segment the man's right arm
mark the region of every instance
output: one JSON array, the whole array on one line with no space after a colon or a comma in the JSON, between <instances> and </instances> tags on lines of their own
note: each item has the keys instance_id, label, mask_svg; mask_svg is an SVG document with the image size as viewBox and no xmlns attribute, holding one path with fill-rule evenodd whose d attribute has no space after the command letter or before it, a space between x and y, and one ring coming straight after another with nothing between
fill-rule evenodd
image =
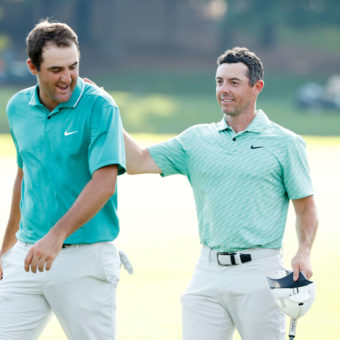
<instances>
[{"instance_id":1,"label":"man's right arm","mask_svg":"<svg viewBox=\"0 0 340 340\"><path fill-rule=\"evenodd\" d=\"M132 175L136 174L151 173L156 173L160 174L162 172L154 161L149 152L147 148L141 148L139 144L123 129L126 158L126 170L128 174ZM98 86L94 82L87 78L83 78L86 82Z\"/></svg>"},{"instance_id":2,"label":"man's right arm","mask_svg":"<svg viewBox=\"0 0 340 340\"><path fill-rule=\"evenodd\" d=\"M0 252L0 278L2 278L3 272L2 273L1 259L2 255L6 253L16 242L17 240L15 235L18 229L21 216L20 210L21 190L23 175L23 171L19 166L18 169L14 184L13 191L11 207L10 215L4 237L2 245Z\"/></svg>"},{"instance_id":3,"label":"man's right arm","mask_svg":"<svg viewBox=\"0 0 340 340\"><path fill-rule=\"evenodd\" d=\"M147 148L141 148L139 144L124 130L124 140L126 156L127 173L132 175L133 174L152 173L156 173L160 174L162 172L153 159L150 154Z\"/></svg>"}]
</instances>

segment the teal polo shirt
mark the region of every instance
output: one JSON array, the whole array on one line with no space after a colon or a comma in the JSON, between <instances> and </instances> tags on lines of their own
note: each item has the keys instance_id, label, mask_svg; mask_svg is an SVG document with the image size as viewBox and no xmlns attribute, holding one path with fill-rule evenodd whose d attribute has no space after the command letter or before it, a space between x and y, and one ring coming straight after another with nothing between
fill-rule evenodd
<instances>
[{"instance_id":1,"label":"teal polo shirt","mask_svg":"<svg viewBox=\"0 0 340 340\"><path fill-rule=\"evenodd\" d=\"M181 174L187 176L194 192L199 228L200 240L202 244L219 251L235 251L252 248L281 248L288 208L289 200L311 196L313 192L305 150L305 143L301 137L286 129L270 121L262 111L258 111L254 119L245 130L236 134L224 118L218 123L198 125L191 127L178 136L165 142L150 147L149 152L162 172L162 176Z\"/></svg>"},{"instance_id":2,"label":"teal polo shirt","mask_svg":"<svg viewBox=\"0 0 340 340\"><path fill-rule=\"evenodd\" d=\"M121 120L119 110L113 99L104 91L83 81L79 78L75 89L69 101L60 104L51 112L40 102L38 94L38 85L21 91L13 96L10 100L7 107L8 118L12 136L17 150L17 163L24 173L20 205L21 211L20 227L17 236L18 240L28 243L34 243L43 237L69 209L97 169L108 165L117 164L121 175L125 170L125 154ZM88 222L66 239L64 243L81 244L115 240L119 232L119 223L117 215L117 194L115 193L98 213Z\"/></svg>"}]
</instances>

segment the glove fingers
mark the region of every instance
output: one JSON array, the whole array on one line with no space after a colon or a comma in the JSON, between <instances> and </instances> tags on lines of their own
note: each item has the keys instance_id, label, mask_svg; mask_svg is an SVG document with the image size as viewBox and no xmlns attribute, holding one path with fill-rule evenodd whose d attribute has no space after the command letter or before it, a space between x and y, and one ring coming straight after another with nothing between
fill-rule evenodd
<instances>
[{"instance_id":1,"label":"glove fingers","mask_svg":"<svg viewBox=\"0 0 340 340\"><path fill-rule=\"evenodd\" d=\"M129 274L133 274L133 268L131 263L129 259L125 253L121 250L119 250L119 254L121 262L124 268Z\"/></svg>"}]
</instances>

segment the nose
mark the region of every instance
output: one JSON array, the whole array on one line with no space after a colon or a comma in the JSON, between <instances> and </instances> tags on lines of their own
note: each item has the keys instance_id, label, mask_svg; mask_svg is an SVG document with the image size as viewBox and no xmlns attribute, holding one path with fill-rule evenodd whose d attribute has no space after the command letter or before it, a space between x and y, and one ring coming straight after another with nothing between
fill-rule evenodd
<instances>
[{"instance_id":1,"label":"nose","mask_svg":"<svg viewBox=\"0 0 340 340\"><path fill-rule=\"evenodd\" d=\"M67 69L66 69L62 72L61 77L61 81L65 83L70 83L72 78L71 79L71 74L69 70Z\"/></svg>"},{"instance_id":2,"label":"nose","mask_svg":"<svg viewBox=\"0 0 340 340\"><path fill-rule=\"evenodd\" d=\"M230 91L230 85L226 82L225 82L221 85L220 90L220 92L227 93L231 92Z\"/></svg>"}]
</instances>

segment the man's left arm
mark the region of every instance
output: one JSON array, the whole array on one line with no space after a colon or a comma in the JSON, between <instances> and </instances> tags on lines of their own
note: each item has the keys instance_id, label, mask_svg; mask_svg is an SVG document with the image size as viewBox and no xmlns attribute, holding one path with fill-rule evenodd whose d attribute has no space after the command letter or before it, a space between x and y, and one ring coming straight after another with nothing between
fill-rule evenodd
<instances>
[{"instance_id":1,"label":"man's left arm","mask_svg":"<svg viewBox=\"0 0 340 340\"><path fill-rule=\"evenodd\" d=\"M61 249L65 239L87 222L102 208L115 191L118 171L118 165L109 165L96 170L93 174L91 179L84 188L72 206L66 213L42 239L32 246L25 259L25 270L28 271L30 270L35 273L37 269L41 271L50 269L54 260Z\"/></svg>"},{"instance_id":2,"label":"man's left arm","mask_svg":"<svg viewBox=\"0 0 340 340\"><path fill-rule=\"evenodd\" d=\"M299 199L292 200L295 211L296 217L296 228L298 240L298 250L296 254L293 258L291 262L292 267L294 272L294 280L298 280L299 275L299 271L302 271L308 280L312 275L312 269L311 265L310 256L312 246L316 233L318 225L318 220L316 207L313 195Z\"/></svg>"}]
</instances>

